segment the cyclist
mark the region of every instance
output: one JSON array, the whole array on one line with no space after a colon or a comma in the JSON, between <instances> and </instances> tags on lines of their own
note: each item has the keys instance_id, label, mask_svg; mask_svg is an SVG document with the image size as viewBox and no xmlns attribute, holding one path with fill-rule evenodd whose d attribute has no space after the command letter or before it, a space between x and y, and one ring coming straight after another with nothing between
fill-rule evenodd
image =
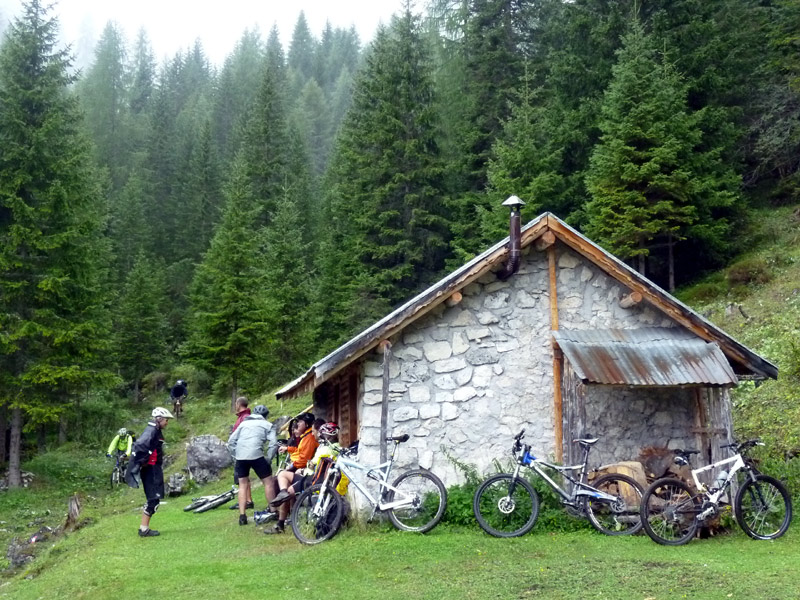
<instances>
[{"instance_id":1,"label":"cyclist","mask_svg":"<svg viewBox=\"0 0 800 600\"><path fill-rule=\"evenodd\" d=\"M152 516L158 508L160 501L164 496L164 486L162 464L163 460L162 449L164 440L162 430L168 425L168 419L175 418L167 409L160 407L155 407L151 413L152 419L143 432L133 445L133 453L126 472L125 479L129 486L139 488L139 478L143 484L146 500L146 505L144 509L138 534L141 537L151 537L160 535L158 531L150 529L149 524Z\"/></svg>"},{"instance_id":2,"label":"cyclist","mask_svg":"<svg viewBox=\"0 0 800 600\"><path fill-rule=\"evenodd\" d=\"M178 379L175 385L170 389L170 397L173 403L173 410L178 414L181 410L181 406L185 401L188 395L187 381L180 379Z\"/></svg>"},{"instance_id":3,"label":"cyclist","mask_svg":"<svg viewBox=\"0 0 800 600\"><path fill-rule=\"evenodd\" d=\"M270 534L285 533L285 522L289 512L290 504L284 502L293 495L286 489L294 482L297 471L303 469L313 456L319 444L312 432L312 427L316 422L313 414L306 412L298 415L293 437L288 447L279 447L279 451L288 453L292 463L283 471L279 472L279 477L272 477L264 483L270 509L277 509L277 525L272 529L265 529L263 533ZM273 517L274 513L265 512L254 516L257 522L265 522ZM318 419L318 425L324 424L324 420ZM292 478L288 481L290 473Z\"/></svg>"},{"instance_id":4,"label":"cyclist","mask_svg":"<svg viewBox=\"0 0 800 600\"><path fill-rule=\"evenodd\" d=\"M237 416L237 420L231 429L231 434L236 430L244 419L251 414L251 410L249 408L249 401L246 396L241 396L236 399L235 412ZM252 498L252 491L249 487L248 490L246 505L245 509L254 509L254 504ZM238 509L238 503L234 503L229 507L231 511ZM234 474L234 484L238 486L238 477L235 471Z\"/></svg>"},{"instance_id":5,"label":"cyclist","mask_svg":"<svg viewBox=\"0 0 800 600\"><path fill-rule=\"evenodd\" d=\"M106 456L111 458L113 453L115 458L119 458L120 462L126 461L130 457L132 448L133 440L132 433L123 427L118 430L117 434L113 439L107 450Z\"/></svg>"},{"instance_id":6,"label":"cyclist","mask_svg":"<svg viewBox=\"0 0 800 600\"><path fill-rule=\"evenodd\" d=\"M231 435L228 441L228 447L235 461L234 472L239 484L239 525L247 525L246 511L247 499L250 493L250 482L249 475L252 468L265 485L267 491L267 480L272 474L270 463L275 453L277 446L275 427L265 418L270 414L268 408L263 405L257 405L253 410L253 414L245 417L241 423ZM266 458L263 449L266 443L269 444Z\"/></svg>"}]
</instances>

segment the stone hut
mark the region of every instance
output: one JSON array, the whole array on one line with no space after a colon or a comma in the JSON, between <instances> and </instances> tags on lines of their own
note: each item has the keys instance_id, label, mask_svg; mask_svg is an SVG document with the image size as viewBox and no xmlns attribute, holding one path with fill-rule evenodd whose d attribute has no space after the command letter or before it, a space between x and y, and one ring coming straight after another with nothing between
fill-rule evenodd
<instances>
[{"instance_id":1,"label":"stone hut","mask_svg":"<svg viewBox=\"0 0 800 600\"><path fill-rule=\"evenodd\" d=\"M527 441L539 455L574 464L580 456L571 440L587 434L600 437L590 460L593 465L635 459L643 446L696 447L703 451L697 465L724 457L719 447L731 437L731 412L728 391L742 379L776 378L777 368L551 214L545 213L517 231L516 250L513 234L440 281L314 364L309 370L276 394L286 398L313 391L314 411L340 423L343 444L358 440L361 461L376 463L385 450L385 436L407 433L412 437L398 454L399 463L432 469L449 485L459 482L460 475L449 456L487 471L494 459L508 459L512 436L525 427ZM509 258L516 251L519 258L509 271Z\"/></svg>"}]
</instances>

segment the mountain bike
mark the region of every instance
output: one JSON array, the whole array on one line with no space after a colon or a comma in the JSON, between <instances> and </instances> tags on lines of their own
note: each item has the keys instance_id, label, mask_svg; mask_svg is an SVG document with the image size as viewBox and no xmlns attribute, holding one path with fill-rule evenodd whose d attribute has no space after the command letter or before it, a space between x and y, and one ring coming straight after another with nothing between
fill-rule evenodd
<instances>
[{"instance_id":1,"label":"mountain bike","mask_svg":"<svg viewBox=\"0 0 800 600\"><path fill-rule=\"evenodd\" d=\"M544 480L560 497L561 502L572 515L587 518L598 531L608 535L631 535L642 529L639 513L643 487L631 477L621 474L609 474L598 477L591 485L587 482L587 469L589 452L599 438L574 440L584 451L582 464L572 466L559 466L544 461L531 454L531 446L522 444L524 429L514 439L512 453L517 464L513 473L499 473L488 478L478 487L473 500L473 510L478 523L483 530L496 537L515 537L523 535L534 527L539 513L539 496L528 480L520 476L522 467L527 467ZM543 471L542 466L557 472L569 482L571 490L566 491ZM578 471L577 477L570 474Z\"/></svg>"},{"instance_id":2,"label":"mountain bike","mask_svg":"<svg viewBox=\"0 0 800 600\"><path fill-rule=\"evenodd\" d=\"M202 513L220 506L237 497L238 493L236 486L232 486L231 489L220 494L203 496L192 499L192 503L183 508L184 512L192 511L195 513Z\"/></svg>"},{"instance_id":3,"label":"mountain bike","mask_svg":"<svg viewBox=\"0 0 800 600\"><path fill-rule=\"evenodd\" d=\"M436 475L425 469L414 469L402 474L390 484L388 483L398 446L410 438L406 435L385 438L394 443L389 460L377 465L363 465L353 460L356 450L344 449L334 458L321 483L309 487L297 498L291 513L293 534L301 543L316 544L333 537L340 528L344 513L344 499L335 489L341 475L345 475L373 508L368 521L372 521L378 511L385 512L393 526L399 530L422 533L428 532L440 522L446 508L447 494L445 486ZM366 487L366 479L371 479L380 487L376 498Z\"/></svg>"},{"instance_id":4,"label":"mountain bike","mask_svg":"<svg viewBox=\"0 0 800 600\"><path fill-rule=\"evenodd\" d=\"M644 493L641 508L641 517L645 531L652 540L663 545L680 545L688 543L695 535L697 528L720 513L722 499L735 480L738 472L744 470L746 475L733 500L734 515L738 524L747 535L755 539L766 540L778 538L786 532L791 521L792 511L791 499L785 486L777 479L760 473L752 459L745 454L755 446L764 445L758 440L749 440L742 443L735 442L722 446L733 452L734 456L690 472L696 488L679 479L666 477L653 482ZM675 463L688 466L692 454L700 453L695 450L675 450ZM699 474L723 467L710 487L706 487L699 479Z\"/></svg>"},{"instance_id":5,"label":"mountain bike","mask_svg":"<svg viewBox=\"0 0 800 600\"><path fill-rule=\"evenodd\" d=\"M124 481L124 476L126 469L127 465L127 461L121 460L121 456L118 452L115 459L115 464L110 475L110 485L112 489Z\"/></svg>"},{"instance_id":6,"label":"mountain bike","mask_svg":"<svg viewBox=\"0 0 800 600\"><path fill-rule=\"evenodd\" d=\"M188 397L184 395L176 398L172 398L173 404L173 414L177 419L182 414L183 410L183 405Z\"/></svg>"}]
</instances>

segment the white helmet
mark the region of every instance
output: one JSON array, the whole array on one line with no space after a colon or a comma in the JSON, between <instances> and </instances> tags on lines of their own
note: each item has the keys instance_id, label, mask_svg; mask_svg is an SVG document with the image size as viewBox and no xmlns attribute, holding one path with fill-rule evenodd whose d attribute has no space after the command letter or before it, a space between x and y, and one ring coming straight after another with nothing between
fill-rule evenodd
<instances>
[{"instance_id":1,"label":"white helmet","mask_svg":"<svg viewBox=\"0 0 800 600\"><path fill-rule=\"evenodd\" d=\"M160 417L163 418L174 418L174 416L166 409L162 407L157 407L152 410L151 417L156 418Z\"/></svg>"}]
</instances>

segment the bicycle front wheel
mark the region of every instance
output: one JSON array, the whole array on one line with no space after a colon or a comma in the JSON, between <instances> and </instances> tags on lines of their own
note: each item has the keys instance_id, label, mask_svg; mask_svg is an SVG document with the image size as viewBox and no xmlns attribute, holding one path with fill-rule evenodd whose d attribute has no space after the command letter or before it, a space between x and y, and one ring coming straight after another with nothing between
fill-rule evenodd
<instances>
[{"instance_id":1,"label":"bicycle front wheel","mask_svg":"<svg viewBox=\"0 0 800 600\"><path fill-rule=\"evenodd\" d=\"M511 474L497 474L484 481L477 490L473 500L473 511L480 527L490 535L507 538L523 535L532 529L538 517L539 509L539 500L536 492L526 479L516 478Z\"/></svg>"},{"instance_id":2,"label":"bicycle front wheel","mask_svg":"<svg viewBox=\"0 0 800 600\"><path fill-rule=\"evenodd\" d=\"M291 516L291 528L296 538L302 543L311 545L320 543L333 537L340 528L344 512L344 498L333 489L317 483L305 490L297 499L292 509Z\"/></svg>"},{"instance_id":3,"label":"bicycle front wheel","mask_svg":"<svg viewBox=\"0 0 800 600\"><path fill-rule=\"evenodd\" d=\"M663 545L683 545L693 538L698 526L696 518L700 499L693 495L691 490L687 484L681 480L670 478L664 478L656 481L648 487L642 498L641 513L641 522L648 536L654 541Z\"/></svg>"},{"instance_id":4,"label":"bicycle front wheel","mask_svg":"<svg viewBox=\"0 0 800 600\"><path fill-rule=\"evenodd\" d=\"M416 469L403 474L394 481L392 485L395 489L387 493L386 503L401 502L402 504L388 510L389 519L398 530L426 533L438 524L442 517L446 508L447 494L446 489L440 479L432 473L423 469Z\"/></svg>"},{"instance_id":5,"label":"bicycle front wheel","mask_svg":"<svg viewBox=\"0 0 800 600\"><path fill-rule=\"evenodd\" d=\"M614 502L599 498L587 497L585 503L586 514L591 524L599 531L607 535L629 535L638 532L642 527L640 513L641 503L643 492L641 485L629 476L618 474L608 474L597 479L592 485L596 490L615 497Z\"/></svg>"},{"instance_id":6,"label":"bicycle front wheel","mask_svg":"<svg viewBox=\"0 0 800 600\"><path fill-rule=\"evenodd\" d=\"M112 470L110 477L110 485L112 489L120 483L121 479L121 475L120 468L116 467Z\"/></svg>"},{"instance_id":7,"label":"bicycle front wheel","mask_svg":"<svg viewBox=\"0 0 800 600\"><path fill-rule=\"evenodd\" d=\"M790 524L792 516L792 508L790 496L784 485L777 479L764 475L757 475L754 480L748 479L740 488L736 496L734 504L736 520L747 535L755 539L766 540L778 538L786 532Z\"/></svg>"}]
</instances>

